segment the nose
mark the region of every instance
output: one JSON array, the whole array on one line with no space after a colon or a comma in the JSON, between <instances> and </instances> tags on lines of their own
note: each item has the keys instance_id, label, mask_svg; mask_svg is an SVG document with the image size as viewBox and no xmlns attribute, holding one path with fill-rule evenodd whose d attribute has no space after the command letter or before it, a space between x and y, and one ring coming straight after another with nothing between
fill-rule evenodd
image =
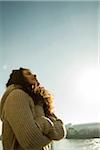
<instances>
[{"instance_id":1,"label":"nose","mask_svg":"<svg viewBox=\"0 0 100 150\"><path fill-rule=\"evenodd\" d=\"M34 78L36 78L36 76L37 75L33 74Z\"/></svg>"}]
</instances>

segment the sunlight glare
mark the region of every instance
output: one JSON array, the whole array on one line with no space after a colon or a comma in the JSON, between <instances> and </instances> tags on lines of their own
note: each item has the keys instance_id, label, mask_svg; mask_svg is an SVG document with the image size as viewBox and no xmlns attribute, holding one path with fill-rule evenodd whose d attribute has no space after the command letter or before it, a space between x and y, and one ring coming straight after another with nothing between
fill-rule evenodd
<instances>
[{"instance_id":1,"label":"sunlight glare","mask_svg":"<svg viewBox=\"0 0 100 150\"><path fill-rule=\"evenodd\" d=\"M98 67L92 68L86 70L82 73L80 78L79 81L79 88L81 89L79 89L82 95L83 95L89 99L92 100L100 100L100 67L98 64Z\"/></svg>"}]
</instances>

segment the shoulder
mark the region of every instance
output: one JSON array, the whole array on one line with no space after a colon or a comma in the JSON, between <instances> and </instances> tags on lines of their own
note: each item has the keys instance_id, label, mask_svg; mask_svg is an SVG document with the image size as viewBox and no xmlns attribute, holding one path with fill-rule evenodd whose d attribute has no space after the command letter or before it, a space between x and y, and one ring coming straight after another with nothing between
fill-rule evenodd
<instances>
[{"instance_id":1,"label":"shoulder","mask_svg":"<svg viewBox=\"0 0 100 150\"><path fill-rule=\"evenodd\" d=\"M17 103L21 103L19 104L23 103L26 104L24 103L29 103L30 102L32 98L25 92L21 89L14 89L14 90L10 92L6 100L8 104L9 103L13 103L16 104Z\"/></svg>"},{"instance_id":2,"label":"shoulder","mask_svg":"<svg viewBox=\"0 0 100 150\"><path fill-rule=\"evenodd\" d=\"M17 97L21 96L19 97L23 96L24 97L25 96L27 98L31 97L27 94L29 93L26 93L23 89L19 88L17 88L13 90L9 93L9 96L13 96L16 97L17 95Z\"/></svg>"},{"instance_id":3,"label":"shoulder","mask_svg":"<svg viewBox=\"0 0 100 150\"><path fill-rule=\"evenodd\" d=\"M8 86L3 96L2 97L3 100L7 99L9 97L15 96L14 97L20 94L21 95L29 95L25 92L23 91L25 90L22 90L21 86L12 84L13 85Z\"/></svg>"}]
</instances>

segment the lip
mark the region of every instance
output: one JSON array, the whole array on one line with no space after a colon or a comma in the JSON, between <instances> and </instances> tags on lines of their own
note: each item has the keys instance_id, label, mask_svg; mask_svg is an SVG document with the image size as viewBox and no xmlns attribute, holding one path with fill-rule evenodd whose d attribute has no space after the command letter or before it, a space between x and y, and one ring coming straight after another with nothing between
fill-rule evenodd
<instances>
[{"instance_id":1,"label":"lip","mask_svg":"<svg viewBox=\"0 0 100 150\"><path fill-rule=\"evenodd\" d=\"M36 80L37 86L41 85L40 84L36 78Z\"/></svg>"},{"instance_id":2,"label":"lip","mask_svg":"<svg viewBox=\"0 0 100 150\"><path fill-rule=\"evenodd\" d=\"M37 86L41 85L39 84L41 83L37 82Z\"/></svg>"}]
</instances>

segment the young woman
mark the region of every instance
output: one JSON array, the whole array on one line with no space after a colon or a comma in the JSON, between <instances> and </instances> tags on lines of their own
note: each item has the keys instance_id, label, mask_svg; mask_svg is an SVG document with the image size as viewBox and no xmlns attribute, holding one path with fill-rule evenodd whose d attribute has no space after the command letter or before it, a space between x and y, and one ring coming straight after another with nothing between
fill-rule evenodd
<instances>
[{"instance_id":1,"label":"young woman","mask_svg":"<svg viewBox=\"0 0 100 150\"><path fill-rule=\"evenodd\" d=\"M50 143L54 140L59 140L63 138L66 134L65 128L63 122L55 116L54 112L53 111L53 99L51 95L45 88L41 86L35 74L32 74L30 70L25 68L21 68L17 70L13 70L8 81L6 85L7 88L1 100L0 109L0 115L2 122L2 138L3 150L50 150Z\"/></svg>"}]
</instances>

